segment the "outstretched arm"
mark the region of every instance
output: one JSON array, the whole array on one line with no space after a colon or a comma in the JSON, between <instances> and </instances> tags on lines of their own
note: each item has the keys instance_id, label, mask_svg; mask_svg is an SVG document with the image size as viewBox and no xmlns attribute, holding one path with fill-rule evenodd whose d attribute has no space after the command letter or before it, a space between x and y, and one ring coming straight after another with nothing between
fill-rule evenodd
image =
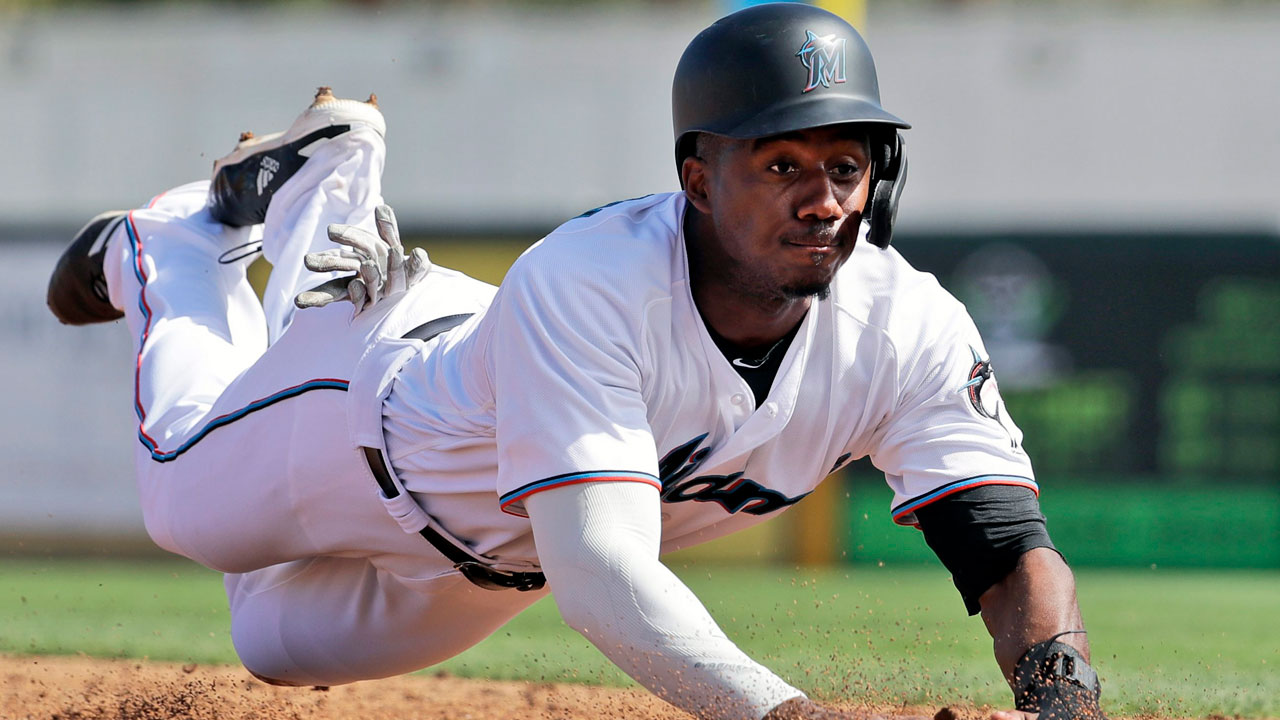
<instances>
[{"instance_id":1,"label":"outstretched arm","mask_svg":"<svg viewBox=\"0 0 1280 720\"><path fill-rule=\"evenodd\" d=\"M1013 690L1017 711L993 715L994 720L1029 720L1039 714L1045 719L1103 718L1098 702L1100 684L1089 662L1089 647L1076 597L1073 574L1051 543L1033 492L1024 488L982 487L959 493L916 512L927 541L947 566L971 613L980 612L992 637L996 660Z\"/></svg>"},{"instance_id":2,"label":"outstretched arm","mask_svg":"<svg viewBox=\"0 0 1280 720\"><path fill-rule=\"evenodd\" d=\"M644 483L597 482L557 487L528 497L524 502L532 522L539 558L565 622L581 633L630 676L663 699L698 717L731 720L870 720L875 716L821 707L750 658L727 638L691 591L658 560L661 509L657 489Z\"/></svg>"},{"instance_id":3,"label":"outstretched arm","mask_svg":"<svg viewBox=\"0 0 1280 720\"><path fill-rule=\"evenodd\" d=\"M993 713L992 720L1034 720L1038 715L1046 720L1067 720L1077 718L1105 719L1098 702L1100 684L1089 664L1089 645L1076 598L1073 575L1060 555L1048 548L1036 548L1022 555L1014 571L981 596L982 616L993 638L996 659L1014 692L1019 710Z\"/></svg>"},{"instance_id":4,"label":"outstretched arm","mask_svg":"<svg viewBox=\"0 0 1280 720\"><path fill-rule=\"evenodd\" d=\"M701 718L756 720L788 699L804 695L749 657L725 636L693 593L659 561L660 503L656 488L641 483L601 482L563 486L531 496L524 502L532 522L539 558L565 622L582 634L628 675L663 699Z\"/></svg>"}]
</instances>

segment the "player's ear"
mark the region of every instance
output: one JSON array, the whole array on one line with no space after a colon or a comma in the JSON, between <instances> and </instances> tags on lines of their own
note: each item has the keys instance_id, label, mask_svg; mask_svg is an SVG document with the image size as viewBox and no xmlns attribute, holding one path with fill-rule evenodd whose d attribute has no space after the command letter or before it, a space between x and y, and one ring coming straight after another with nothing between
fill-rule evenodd
<instances>
[{"instance_id":1,"label":"player's ear","mask_svg":"<svg viewBox=\"0 0 1280 720\"><path fill-rule=\"evenodd\" d=\"M684 158L681 168L681 180L687 200L700 212L704 214L710 214L711 210L708 191L709 187L709 169L707 164L702 158L695 155L691 155Z\"/></svg>"}]
</instances>

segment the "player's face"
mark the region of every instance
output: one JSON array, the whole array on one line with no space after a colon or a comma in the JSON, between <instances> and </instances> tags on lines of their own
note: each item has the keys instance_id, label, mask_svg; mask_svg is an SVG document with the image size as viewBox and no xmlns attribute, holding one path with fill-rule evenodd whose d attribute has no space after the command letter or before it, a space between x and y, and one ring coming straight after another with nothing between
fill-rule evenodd
<instances>
[{"instance_id":1,"label":"player's face","mask_svg":"<svg viewBox=\"0 0 1280 720\"><path fill-rule=\"evenodd\" d=\"M726 264L724 277L752 295L792 299L825 294L835 274L852 253L868 195L870 161L865 133L854 126L845 125L805 130L756 140L726 140L708 163L707 199L719 248Z\"/></svg>"}]
</instances>

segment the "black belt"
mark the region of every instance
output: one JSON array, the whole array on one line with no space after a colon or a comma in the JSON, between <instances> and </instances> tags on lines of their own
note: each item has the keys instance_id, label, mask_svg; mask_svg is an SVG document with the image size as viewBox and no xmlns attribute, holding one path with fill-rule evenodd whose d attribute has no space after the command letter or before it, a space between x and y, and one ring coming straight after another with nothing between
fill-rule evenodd
<instances>
[{"instance_id":1,"label":"black belt","mask_svg":"<svg viewBox=\"0 0 1280 720\"><path fill-rule=\"evenodd\" d=\"M429 525L418 531L437 551L454 563L454 567L472 583L484 589L495 590L515 589L521 591L531 591L543 588L546 583L545 574L535 571L521 572L496 569L477 560L478 554L461 549ZM382 453L374 448L362 447L367 462L384 495L390 500L400 495L390 475Z\"/></svg>"},{"instance_id":2,"label":"black belt","mask_svg":"<svg viewBox=\"0 0 1280 720\"><path fill-rule=\"evenodd\" d=\"M472 583L484 589L495 590L515 589L521 591L539 590L546 585L545 575L540 572L521 572L500 570L480 562L485 557L463 549L428 525L418 532L445 557L454 563L454 567ZM400 495L391 476L382 452L374 448L362 447L367 462L386 499L394 499ZM403 337L426 341L459 325L473 314L465 313L433 319L407 332Z\"/></svg>"}]
</instances>

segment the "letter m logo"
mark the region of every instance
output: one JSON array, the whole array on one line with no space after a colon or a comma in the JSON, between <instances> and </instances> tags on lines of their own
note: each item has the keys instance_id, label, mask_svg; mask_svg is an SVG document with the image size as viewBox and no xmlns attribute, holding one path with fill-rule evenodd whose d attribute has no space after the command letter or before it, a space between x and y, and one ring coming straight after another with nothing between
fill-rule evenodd
<instances>
[{"instance_id":1,"label":"letter m logo","mask_svg":"<svg viewBox=\"0 0 1280 720\"><path fill-rule=\"evenodd\" d=\"M807 82L802 92L810 92L819 86L830 87L831 83L846 83L845 66L845 57L846 38L838 38L834 35L817 36L811 31L806 30L807 40L796 54L808 72Z\"/></svg>"}]
</instances>

